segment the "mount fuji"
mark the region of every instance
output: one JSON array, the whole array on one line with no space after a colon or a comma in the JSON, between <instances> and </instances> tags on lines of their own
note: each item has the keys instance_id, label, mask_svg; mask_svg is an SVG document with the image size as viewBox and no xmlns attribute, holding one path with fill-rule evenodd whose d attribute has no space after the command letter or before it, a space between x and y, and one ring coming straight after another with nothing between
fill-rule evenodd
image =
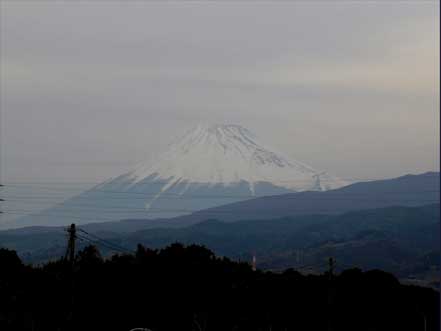
<instances>
[{"instance_id":1,"label":"mount fuji","mask_svg":"<svg viewBox=\"0 0 441 331\"><path fill-rule=\"evenodd\" d=\"M110 179L79 195L40 213L22 218L14 221L13 228L31 225L62 225L74 222L79 224L135 218L147 218L154 219L171 217L190 213L199 210L263 196L305 191L322 191L339 188L350 183L326 173L315 170L309 166L286 157L260 142L256 136L246 129L238 125L199 125L172 143L166 151L152 164L141 164L132 171Z\"/></svg>"}]
</instances>

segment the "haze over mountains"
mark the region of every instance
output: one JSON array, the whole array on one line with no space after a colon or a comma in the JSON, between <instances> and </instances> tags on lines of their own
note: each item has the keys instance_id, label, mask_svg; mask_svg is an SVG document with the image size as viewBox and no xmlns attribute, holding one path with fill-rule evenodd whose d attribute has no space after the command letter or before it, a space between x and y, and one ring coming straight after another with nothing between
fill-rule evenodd
<instances>
[{"instance_id":1,"label":"haze over mountains","mask_svg":"<svg viewBox=\"0 0 441 331\"><path fill-rule=\"evenodd\" d=\"M179 228L213 219L224 222L232 222L242 220L261 220L285 217L294 217L308 215L337 215L349 212L362 210L383 208L396 206L407 207L415 207L436 204L440 201L439 185L440 173L429 172L418 175L408 175L392 179L355 183L339 189L320 192L301 192L262 197L224 205L195 212L189 215L185 215L163 219L134 218L124 219L120 221L96 222L91 222L81 225L84 229L94 232L101 232L128 233L151 228ZM6 231L12 234L27 234L37 232L47 232L53 229L58 230L62 228L58 226L32 226ZM75 221L66 217L67 220Z\"/></svg>"},{"instance_id":2,"label":"haze over mountains","mask_svg":"<svg viewBox=\"0 0 441 331\"><path fill-rule=\"evenodd\" d=\"M275 195L292 192L311 191L322 191L339 188L349 183L325 172L320 172L301 162L289 159L259 141L257 137L246 129L238 125L200 125L173 142L154 164L141 164L134 170L111 179L79 195L43 212L16 220L6 226L17 227L35 225L62 225L74 222L80 224L104 221L113 221L129 218L167 218L190 213L199 210L262 196Z\"/></svg>"},{"instance_id":3,"label":"haze over mountains","mask_svg":"<svg viewBox=\"0 0 441 331\"><path fill-rule=\"evenodd\" d=\"M258 254L259 267L273 269L293 267L297 268L310 263L322 263L327 256L336 256L342 266L357 266L365 269L382 268L404 278L417 276L420 281L432 286L438 273L439 249L439 173L432 172L419 175L409 175L387 180L355 183L335 190L300 192L261 197L203 210L191 214L164 219L131 219L79 225L81 230L131 250L139 243L152 247L160 247L177 241L187 243L199 243L213 248L216 254L249 260L251 252ZM66 247L66 239L64 226L36 226L0 231L0 246L16 250L26 262L41 262L56 258L62 255ZM104 248L104 254L112 253ZM80 247L88 243L79 242ZM99 240L93 243L101 244Z\"/></svg>"},{"instance_id":4,"label":"haze over mountains","mask_svg":"<svg viewBox=\"0 0 441 331\"><path fill-rule=\"evenodd\" d=\"M389 207L394 206L415 207L438 203L440 198L439 189L439 173L429 172L418 175L407 175L392 179L355 183L338 189L320 192L309 191L261 197L244 201L228 204L195 212L189 215L184 215L172 218L159 220L143 219L134 219L117 222L109 222L85 225L89 229L95 231L105 231L128 232L149 228L166 227L183 227L210 219L214 219L226 222L231 222L241 220L273 219L279 217L310 215L313 214L336 215L352 211Z\"/></svg>"}]
</instances>

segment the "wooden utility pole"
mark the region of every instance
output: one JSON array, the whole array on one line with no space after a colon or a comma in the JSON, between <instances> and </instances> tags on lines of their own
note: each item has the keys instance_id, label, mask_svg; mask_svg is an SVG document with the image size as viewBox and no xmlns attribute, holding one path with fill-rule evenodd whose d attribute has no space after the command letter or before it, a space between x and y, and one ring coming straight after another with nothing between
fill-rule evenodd
<instances>
[{"instance_id":1,"label":"wooden utility pole","mask_svg":"<svg viewBox=\"0 0 441 331\"><path fill-rule=\"evenodd\" d=\"M75 241L77 237L76 234L76 228L75 224L71 224L71 225L67 230L69 238L68 239L68 243L65 256L65 261L69 260L69 264L73 267L75 256Z\"/></svg>"},{"instance_id":2,"label":"wooden utility pole","mask_svg":"<svg viewBox=\"0 0 441 331\"><path fill-rule=\"evenodd\" d=\"M67 330L74 330L74 303L75 293L74 273L75 251L75 242L77 237L76 232L76 228L75 224L71 224L67 230L68 234L68 242L65 255L64 261L69 263L69 270L68 274L69 274L68 278L70 281L70 297L71 301L68 310L66 321L67 325L66 324Z\"/></svg>"}]
</instances>

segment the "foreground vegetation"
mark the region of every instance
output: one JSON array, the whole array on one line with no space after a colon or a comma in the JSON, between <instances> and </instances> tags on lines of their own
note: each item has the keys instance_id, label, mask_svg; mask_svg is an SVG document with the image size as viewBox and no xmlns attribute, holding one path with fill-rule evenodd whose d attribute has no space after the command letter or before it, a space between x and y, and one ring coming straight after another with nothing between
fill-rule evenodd
<instances>
[{"instance_id":1,"label":"foreground vegetation","mask_svg":"<svg viewBox=\"0 0 441 331\"><path fill-rule=\"evenodd\" d=\"M298 269L305 265L314 265L309 271L321 273L326 270L327 265L319 266L330 256L337 258L337 271L358 266L364 270L379 269L392 273L401 280L407 280L439 289L440 260L439 219L440 204L432 204L418 207L391 207L378 209L355 211L340 215L308 215L265 220L246 220L229 223L214 219L179 228L166 228L144 229L132 232L124 232L122 224L137 224L142 221L113 222L106 225L94 224L80 226L81 229L117 244L129 250L135 250L138 243L153 248L161 248L176 242L187 244L197 244L209 247L219 256L226 256L234 260L244 260L251 261L252 255L256 255L259 269L282 270L292 267ZM65 252L65 229L58 227L37 227L4 231L0 231L0 247L15 249L25 263L43 263L57 258ZM116 251L100 245L104 256L110 256ZM78 247L83 248L91 242L78 242ZM116 227L121 225L120 232Z\"/></svg>"},{"instance_id":2,"label":"foreground vegetation","mask_svg":"<svg viewBox=\"0 0 441 331\"><path fill-rule=\"evenodd\" d=\"M439 330L439 294L433 289L402 285L390 274L376 270L364 272L357 269L346 270L337 275L329 273L305 276L291 269L281 273L253 271L250 265L216 257L210 250L197 245L185 246L175 243L162 250L151 250L139 245L135 255L116 255L104 260L95 246L89 246L78 253L73 264L61 260L40 266L24 266L14 251L0 248L0 330L129 330L136 327L148 328L154 331L167 330L223 331L252 330L272 331L299 330L424 330L424 322L429 330Z\"/></svg>"}]
</instances>

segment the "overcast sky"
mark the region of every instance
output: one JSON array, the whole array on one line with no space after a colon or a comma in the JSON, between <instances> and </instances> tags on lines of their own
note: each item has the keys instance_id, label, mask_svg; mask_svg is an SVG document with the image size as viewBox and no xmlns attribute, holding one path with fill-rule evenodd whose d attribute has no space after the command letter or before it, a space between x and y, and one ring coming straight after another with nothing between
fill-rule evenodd
<instances>
[{"instance_id":1,"label":"overcast sky","mask_svg":"<svg viewBox=\"0 0 441 331\"><path fill-rule=\"evenodd\" d=\"M288 156L343 178L382 178L439 169L439 104L438 100L439 78L439 11L437 1L381 1L243 2L222 2L82 1L77 2L3 1L1 5L1 54L2 176L5 181L73 181L96 182L119 174L144 159L151 160L174 138L201 122L241 124Z\"/></svg>"}]
</instances>

